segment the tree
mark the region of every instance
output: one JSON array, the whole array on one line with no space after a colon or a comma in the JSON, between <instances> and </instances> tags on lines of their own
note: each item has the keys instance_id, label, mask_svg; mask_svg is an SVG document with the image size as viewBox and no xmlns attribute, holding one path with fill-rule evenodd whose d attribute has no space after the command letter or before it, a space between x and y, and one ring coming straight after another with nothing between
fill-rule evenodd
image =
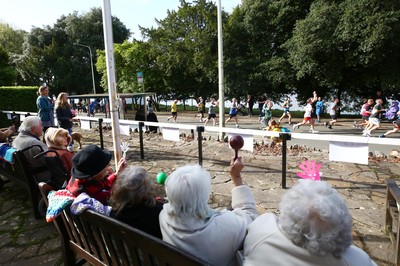
<instances>
[{"instance_id":1,"label":"tree","mask_svg":"<svg viewBox=\"0 0 400 266\"><path fill-rule=\"evenodd\" d=\"M18 79L18 70L17 66L15 62L18 57L18 55L22 53L22 45L26 32L21 30L15 30L7 24L0 23L0 54L1 60L0 66L1 70L0 77L2 84L10 85L14 85L15 83L22 84L21 79Z\"/></svg>"},{"instance_id":2,"label":"tree","mask_svg":"<svg viewBox=\"0 0 400 266\"><path fill-rule=\"evenodd\" d=\"M305 81L299 82L295 79L294 72L291 65L288 60L288 52L282 46L292 35L292 30L297 20L304 18L307 15L309 7L312 1L290 0L275 1L271 0L244 0L239 8L235 10L229 20L226 37L227 42L226 46L227 68L227 83L234 94L238 95L242 95L246 92L254 95L258 95L267 92L269 98L277 99L283 95L295 91L299 86L302 87Z\"/></svg>"},{"instance_id":3,"label":"tree","mask_svg":"<svg viewBox=\"0 0 400 266\"><path fill-rule=\"evenodd\" d=\"M9 64L9 57L6 51L4 51L1 47L0 49L0 86L13 85L16 80L17 73L16 72L13 67Z\"/></svg>"},{"instance_id":4,"label":"tree","mask_svg":"<svg viewBox=\"0 0 400 266\"><path fill-rule=\"evenodd\" d=\"M308 78L313 79L317 85L328 93L339 97L345 94L351 99L366 97L373 95L375 89L380 88L387 90L399 86L398 72L399 68L399 42L396 37L399 33L400 5L398 1L361 0L357 1L346 0L342 1L333 1L317 0L312 4L309 14L304 19L297 22L294 31L293 36L285 45L290 55L290 62L296 71L297 79Z\"/></svg>"},{"instance_id":5,"label":"tree","mask_svg":"<svg viewBox=\"0 0 400 266\"><path fill-rule=\"evenodd\" d=\"M18 63L21 70L21 74L32 82L31 84L46 83L51 86L53 92L68 91L68 92L85 93L92 91L91 60L89 54L89 50L84 47L74 45L76 42L90 47L95 57L97 49L104 50L104 42L102 20L102 13L100 8L94 8L89 12L79 16L77 12L64 16L57 20L53 27L47 26L43 28L34 28L28 36L24 45L24 51ZM128 29L120 22L118 18L112 17L114 40L116 43L120 43L127 39L130 34ZM95 70L95 82L97 86L100 82L100 77ZM94 65L97 58L93 58Z\"/></svg>"},{"instance_id":6,"label":"tree","mask_svg":"<svg viewBox=\"0 0 400 266\"><path fill-rule=\"evenodd\" d=\"M215 4L202 0L194 1L190 4L183 0L180 1L181 7L176 11L168 11L167 18L157 21L158 27L149 29L141 28L142 33L148 41L152 57L154 60L152 67L162 71L162 76L164 81L165 91L171 97L180 97L184 98L199 95L208 96L215 93L217 89L217 12Z\"/></svg>"},{"instance_id":7,"label":"tree","mask_svg":"<svg viewBox=\"0 0 400 266\"><path fill-rule=\"evenodd\" d=\"M116 68L116 75L118 80L117 85L118 92L130 93L143 92L143 88L147 92L165 93L161 88L163 83L162 74L158 70L154 63L153 65L154 60L151 55L149 45L147 42L134 41L131 43L126 40L123 44L114 44L114 53ZM106 89L107 80L106 59L104 51L98 51L99 56L96 66L103 79L101 81L102 87ZM138 85L136 73L140 71L144 73L144 85Z\"/></svg>"}]
</instances>

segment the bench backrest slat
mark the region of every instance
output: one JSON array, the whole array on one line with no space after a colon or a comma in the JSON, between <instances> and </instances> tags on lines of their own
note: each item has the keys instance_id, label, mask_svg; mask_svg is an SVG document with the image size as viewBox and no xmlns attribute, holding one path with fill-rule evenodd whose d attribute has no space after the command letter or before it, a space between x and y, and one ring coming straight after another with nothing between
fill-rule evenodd
<instances>
[{"instance_id":1,"label":"bench backrest slat","mask_svg":"<svg viewBox=\"0 0 400 266\"><path fill-rule=\"evenodd\" d=\"M181 265L190 266L209 265L208 263L185 252L157 238L110 217L88 210L79 215L73 215L67 207L60 216L54 220L55 225L61 236L63 245L62 248L64 259L64 265L75 265L76 258L80 258L93 265L116 265L127 266L131 265L150 266L166 266ZM46 197L51 187L44 183L39 184L42 196Z\"/></svg>"}]
</instances>

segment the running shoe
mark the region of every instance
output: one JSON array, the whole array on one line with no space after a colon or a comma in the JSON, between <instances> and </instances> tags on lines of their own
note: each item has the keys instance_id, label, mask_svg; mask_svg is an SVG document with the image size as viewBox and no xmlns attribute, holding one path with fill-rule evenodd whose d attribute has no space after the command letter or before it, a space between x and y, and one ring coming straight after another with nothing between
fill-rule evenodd
<instances>
[{"instance_id":1,"label":"running shoe","mask_svg":"<svg viewBox=\"0 0 400 266\"><path fill-rule=\"evenodd\" d=\"M382 134L383 135L379 135L379 138L385 138L386 136Z\"/></svg>"}]
</instances>

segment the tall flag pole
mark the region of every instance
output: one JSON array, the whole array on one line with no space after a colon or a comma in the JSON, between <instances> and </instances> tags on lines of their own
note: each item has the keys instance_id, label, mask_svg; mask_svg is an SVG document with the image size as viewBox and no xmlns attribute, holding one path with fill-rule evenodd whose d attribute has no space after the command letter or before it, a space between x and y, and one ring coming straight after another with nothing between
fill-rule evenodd
<instances>
[{"instance_id":1,"label":"tall flag pole","mask_svg":"<svg viewBox=\"0 0 400 266\"><path fill-rule=\"evenodd\" d=\"M120 133L118 111L118 103L116 82L115 67L113 34L111 12L110 0L103 0L103 6L102 10L103 20L103 25L105 48L106 55L107 77L107 81L109 94L109 98L111 114L112 131L114 156L115 160L115 165L118 166L118 161L122 158L122 154L120 142Z\"/></svg>"},{"instance_id":2,"label":"tall flag pole","mask_svg":"<svg viewBox=\"0 0 400 266\"><path fill-rule=\"evenodd\" d=\"M220 130L219 137L220 135L220 140L223 140L224 136L224 131L223 133L222 129L224 127L225 121L225 116L224 118L225 111L224 102L225 104L224 87L224 76L223 53L223 48L222 25L222 19L221 0L217 0L217 10L218 14L217 18L218 30L218 59L219 93L219 124Z\"/></svg>"}]
</instances>

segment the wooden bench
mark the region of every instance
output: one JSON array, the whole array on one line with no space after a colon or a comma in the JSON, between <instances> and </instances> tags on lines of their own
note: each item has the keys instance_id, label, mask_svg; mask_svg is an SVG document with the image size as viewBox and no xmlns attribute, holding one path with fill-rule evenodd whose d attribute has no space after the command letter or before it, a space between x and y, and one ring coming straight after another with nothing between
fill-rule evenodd
<instances>
[{"instance_id":1,"label":"wooden bench","mask_svg":"<svg viewBox=\"0 0 400 266\"><path fill-rule=\"evenodd\" d=\"M386 208L384 229L385 233L389 236L393 245L394 253L394 260L395 265L400 265L400 254L399 250L400 246L399 247L400 241L400 222L399 218L400 190L399 186L396 184L395 180L391 179L386 180L387 187Z\"/></svg>"},{"instance_id":2,"label":"wooden bench","mask_svg":"<svg viewBox=\"0 0 400 266\"><path fill-rule=\"evenodd\" d=\"M68 207L53 221L61 238L62 250L64 261L64 265L77 265L87 262L93 265L135 265L172 266L211 265L161 240L110 217L102 215L90 210L85 211L80 215L73 215ZM45 183L40 183L39 188L42 194L43 200L47 203L47 195L53 188Z\"/></svg>"},{"instance_id":3,"label":"wooden bench","mask_svg":"<svg viewBox=\"0 0 400 266\"><path fill-rule=\"evenodd\" d=\"M41 199L37 184L34 178L34 175L28 165L28 163L24 155L24 152L32 148L40 147L39 145L35 145L19 151L15 151L13 154L14 163L12 164L6 161L2 160L0 168L0 175L6 178L10 181L23 188L28 191L28 198L31 203L33 208L33 212L35 219L43 218L43 202ZM6 181L2 180L0 182L0 190L6 182Z\"/></svg>"}]
</instances>

